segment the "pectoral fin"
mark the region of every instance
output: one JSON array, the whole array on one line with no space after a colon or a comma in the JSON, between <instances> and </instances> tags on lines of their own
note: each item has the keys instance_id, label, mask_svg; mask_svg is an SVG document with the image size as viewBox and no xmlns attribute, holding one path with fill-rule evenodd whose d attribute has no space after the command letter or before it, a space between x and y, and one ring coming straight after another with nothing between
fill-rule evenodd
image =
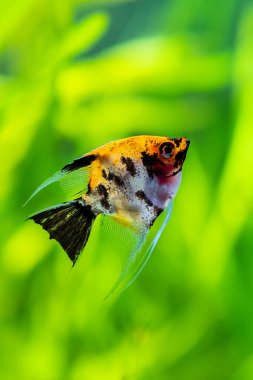
<instances>
[{"instance_id":1,"label":"pectoral fin","mask_svg":"<svg viewBox=\"0 0 253 380\"><path fill-rule=\"evenodd\" d=\"M157 219L150 230L139 225L135 225L131 228L118 225L117 227L117 234L122 242L121 246L122 246L121 256L123 256L123 262L121 274L107 296L106 299L114 293L120 293L124 290L136 279L143 269L148 261L162 233L170 218L172 207L172 200L167 207ZM119 233L119 227L121 232Z\"/></svg>"}]
</instances>

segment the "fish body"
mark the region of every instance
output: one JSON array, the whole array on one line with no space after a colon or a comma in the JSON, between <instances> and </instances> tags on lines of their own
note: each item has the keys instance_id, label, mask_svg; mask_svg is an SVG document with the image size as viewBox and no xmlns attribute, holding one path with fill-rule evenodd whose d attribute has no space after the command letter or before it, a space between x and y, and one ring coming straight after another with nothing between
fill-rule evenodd
<instances>
[{"instance_id":1,"label":"fish body","mask_svg":"<svg viewBox=\"0 0 253 380\"><path fill-rule=\"evenodd\" d=\"M130 267L140 252L150 229L159 215L171 205L181 183L182 168L190 142L185 137L170 139L166 137L152 136L137 136L111 142L102 146L64 166L61 170L42 184L34 193L29 200L39 191L51 183L68 177L68 175L75 172L80 178L80 186L83 180L82 173L86 171L88 179L88 185L86 190L81 191L76 199L61 204L42 211L30 217L39 224L49 233L50 237L58 241L67 253L74 264L78 258L88 239L94 221L98 215L108 216L133 233L136 243L132 248L133 252L128 253L132 258Z\"/></svg>"},{"instance_id":2,"label":"fish body","mask_svg":"<svg viewBox=\"0 0 253 380\"><path fill-rule=\"evenodd\" d=\"M160 137L137 136L110 143L92 152L96 158L91 164L90 168L91 172L91 176L88 192L82 196L82 199L91 206L96 214L109 214L120 221L129 225L141 223L149 228L157 217L164 209L170 199L174 198L179 187L181 179L182 158L177 162L175 156L188 148L188 143L183 138L178 147L172 140L167 142L174 145L168 145L172 150L169 164L167 158L162 156L159 147L166 142L164 138Z\"/></svg>"}]
</instances>

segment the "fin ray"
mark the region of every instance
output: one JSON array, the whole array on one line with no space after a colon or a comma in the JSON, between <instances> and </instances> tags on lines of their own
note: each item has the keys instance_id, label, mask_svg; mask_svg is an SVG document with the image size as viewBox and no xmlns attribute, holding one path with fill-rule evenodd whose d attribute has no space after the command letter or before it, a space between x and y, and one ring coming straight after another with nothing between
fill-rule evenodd
<instances>
[{"instance_id":1,"label":"fin ray","mask_svg":"<svg viewBox=\"0 0 253 380\"><path fill-rule=\"evenodd\" d=\"M80 254L86 244L89 237L92 225L96 217L90 206L86 204L80 199L76 199L76 200L51 207L41 211L27 218L33 220L49 233L51 239L55 239L62 247L68 255L74 265Z\"/></svg>"},{"instance_id":2,"label":"fin ray","mask_svg":"<svg viewBox=\"0 0 253 380\"><path fill-rule=\"evenodd\" d=\"M123 264L121 272L117 280L109 292L105 299L105 300L109 298L112 294L119 294L124 290L136 279L143 269L148 261L162 233L170 218L171 213L172 209L172 200L167 207L155 223L151 230L139 228L138 236L135 240L131 250L129 248ZM153 229L159 227L157 232L152 237Z\"/></svg>"},{"instance_id":3,"label":"fin ray","mask_svg":"<svg viewBox=\"0 0 253 380\"><path fill-rule=\"evenodd\" d=\"M87 182L89 169L88 168L91 164L96 158L96 155L90 154L91 155L86 155L76 159L72 162L66 165L52 176L47 179L35 190L24 204L25 207L31 200L37 194L46 187L56 182L61 181L61 186L63 190L70 192L70 190L74 188L71 195L72 196L78 193L80 196L82 192L85 191L85 182Z\"/></svg>"},{"instance_id":4,"label":"fin ray","mask_svg":"<svg viewBox=\"0 0 253 380\"><path fill-rule=\"evenodd\" d=\"M139 275L147 263L160 237L170 218L172 209L172 201L169 206L164 210L164 216L165 218L162 224L157 233L149 245L147 249L145 249L143 253L141 251L137 252L139 257L139 255L141 255L140 260L135 267L132 272L129 272L129 278L127 283L126 284L120 291L121 292L127 288Z\"/></svg>"}]
</instances>

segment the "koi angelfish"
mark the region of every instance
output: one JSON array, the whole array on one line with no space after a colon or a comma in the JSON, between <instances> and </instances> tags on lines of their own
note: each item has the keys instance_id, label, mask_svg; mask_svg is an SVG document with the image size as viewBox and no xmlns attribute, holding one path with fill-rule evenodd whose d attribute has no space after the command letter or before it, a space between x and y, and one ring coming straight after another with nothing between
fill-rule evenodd
<instances>
[{"instance_id":1,"label":"koi angelfish","mask_svg":"<svg viewBox=\"0 0 253 380\"><path fill-rule=\"evenodd\" d=\"M172 138L152 136L137 136L111 142L100 147L68 164L39 186L31 196L27 202L42 189L54 182L61 180L71 181L71 177L80 184L82 190L74 199L38 212L28 218L33 220L49 233L50 239L55 239L63 248L74 265L79 257L87 242L94 222L97 216L102 215L116 222L126 230L129 235L128 243L125 247L127 251L127 259L120 276L113 288L112 293L121 283L121 291L127 287L137 277L149 258L170 216L173 200L179 188L182 174L182 168L190 142L184 138ZM150 230L160 213L164 213L158 231L147 248L145 243Z\"/></svg>"}]
</instances>

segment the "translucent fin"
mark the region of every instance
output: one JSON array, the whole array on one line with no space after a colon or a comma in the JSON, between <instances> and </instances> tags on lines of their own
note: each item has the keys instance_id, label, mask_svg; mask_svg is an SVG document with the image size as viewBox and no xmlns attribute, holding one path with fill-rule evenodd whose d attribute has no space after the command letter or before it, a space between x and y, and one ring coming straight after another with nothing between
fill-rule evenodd
<instances>
[{"instance_id":1,"label":"translucent fin","mask_svg":"<svg viewBox=\"0 0 253 380\"><path fill-rule=\"evenodd\" d=\"M88 181L90 176L90 172L89 168L82 168L80 169L70 173L59 179L59 182L60 186L68 198L76 197L80 197L83 194L87 192Z\"/></svg>"},{"instance_id":2,"label":"translucent fin","mask_svg":"<svg viewBox=\"0 0 253 380\"><path fill-rule=\"evenodd\" d=\"M41 184L32 194L24 204L23 206L26 206L34 196L38 193L43 189L53 183L58 181L64 177L67 174L62 171L59 171L54 174L54 175L50 177Z\"/></svg>"},{"instance_id":3,"label":"translucent fin","mask_svg":"<svg viewBox=\"0 0 253 380\"><path fill-rule=\"evenodd\" d=\"M138 233L134 233L134 230L125 227L128 231L129 236L127 246L122 240L122 247L128 253L124 254L125 258L123 265L121 274L116 282L105 299L106 299L114 293L119 294L129 286L137 277L141 272L144 267L148 261L162 233L170 218L171 213L172 209L172 200L164 211L159 217L154 224L150 230L145 229L140 227ZM136 226L133 227L136 229Z\"/></svg>"},{"instance_id":4,"label":"translucent fin","mask_svg":"<svg viewBox=\"0 0 253 380\"><path fill-rule=\"evenodd\" d=\"M59 181L62 188L68 193L67 195L71 196L81 195L82 192L86 191L89 174L89 165L96 159L96 155L86 155L88 156L83 156L75 160L71 163L64 166L61 170L57 172L46 180L36 189L25 203L24 206L37 194L46 187L58 181Z\"/></svg>"},{"instance_id":5,"label":"translucent fin","mask_svg":"<svg viewBox=\"0 0 253 380\"><path fill-rule=\"evenodd\" d=\"M151 242L146 249L146 247L145 241L143 247L142 246L140 252L137 252L137 256L135 261L134 264L134 268L131 268L133 269L129 271L126 281L127 280L125 284L122 288L121 291L125 289L136 279L143 269L148 261L160 237L170 218L172 209L172 201L167 208L166 208L161 216L157 222L160 226L159 229ZM147 237L147 243L149 239L149 234Z\"/></svg>"}]
</instances>

